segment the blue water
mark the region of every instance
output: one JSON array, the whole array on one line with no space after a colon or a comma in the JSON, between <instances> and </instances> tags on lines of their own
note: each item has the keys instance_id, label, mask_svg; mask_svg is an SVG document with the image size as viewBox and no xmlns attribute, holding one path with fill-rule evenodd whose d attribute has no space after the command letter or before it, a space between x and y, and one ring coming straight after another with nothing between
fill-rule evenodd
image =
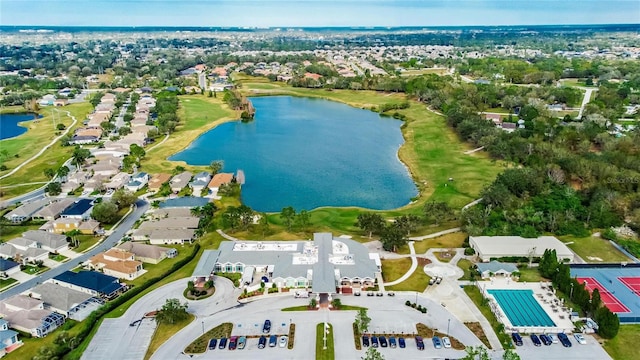
<instances>
[{"instance_id":1,"label":"blue water","mask_svg":"<svg viewBox=\"0 0 640 360\"><path fill-rule=\"evenodd\" d=\"M255 210L269 212L280 211L283 207L292 206L297 210L328 206L340 207L355 206L373 209L393 209L407 204L418 192L406 168L397 157L398 148L404 141L400 128L402 122L367 110L358 109L336 102L317 99L279 96L251 98L256 111L255 120L249 123L235 122L223 124L205 133L183 151L172 156L169 160L181 160L193 165L208 165L213 160L223 160L225 172L244 171L246 182L242 189L242 201Z\"/></svg>"},{"instance_id":2,"label":"blue water","mask_svg":"<svg viewBox=\"0 0 640 360\"><path fill-rule=\"evenodd\" d=\"M556 325L536 300L532 290L486 290L489 294L493 295L496 300L511 323L515 326L544 327L552 327Z\"/></svg>"},{"instance_id":3,"label":"blue water","mask_svg":"<svg viewBox=\"0 0 640 360\"><path fill-rule=\"evenodd\" d=\"M20 122L34 120L37 115L33 114L24 114L0 114L0 140L15 137L20 135L26 132L28 128L17 125Z\"/></svg>"}]
</instances>

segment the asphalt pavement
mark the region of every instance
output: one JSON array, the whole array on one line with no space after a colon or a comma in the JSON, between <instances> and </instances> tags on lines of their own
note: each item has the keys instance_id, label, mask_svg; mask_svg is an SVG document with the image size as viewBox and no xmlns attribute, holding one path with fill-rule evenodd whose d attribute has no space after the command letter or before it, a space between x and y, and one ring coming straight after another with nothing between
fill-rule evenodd
<instances>
[{"instance_id":1,"label":"asphalt pavement","mask_svg":"<svg viewBox=\"0 0 640 360\"><path fill-rule=\"evenodd\" d=\"M74 268L96 254L107 250L115 245L142 215L149 207L149 203L140 199L136 201L134 210L123 220L117 228L113 229L112 234L110 235L98 245L89 251L78 257L65 263L54 269L51 269L32 279L20 284L0 293L0 300L19 294L64 272Z\"/></svg>"}]
</instances>

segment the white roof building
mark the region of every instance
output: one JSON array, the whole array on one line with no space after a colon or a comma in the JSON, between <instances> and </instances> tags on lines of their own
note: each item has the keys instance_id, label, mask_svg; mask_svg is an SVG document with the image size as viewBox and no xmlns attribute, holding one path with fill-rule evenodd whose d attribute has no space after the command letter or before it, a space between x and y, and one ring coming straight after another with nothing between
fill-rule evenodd
<instances>
[{"instance_id":1,"label":"white roof building","mask_svg":"<svg viewBox=\"0 0 640 360\"><path fill-rule=\"evenodd\" d=\"M479 257L483 262L487 262L493 259L504 257L541 257L547 248L555 250L559 261L566 261L573 262L575 255L566 245L553 236L543 236L536 238L525 238L518 236L469 236L469 245L476 251Z\"/></svg>"}]
</instances>

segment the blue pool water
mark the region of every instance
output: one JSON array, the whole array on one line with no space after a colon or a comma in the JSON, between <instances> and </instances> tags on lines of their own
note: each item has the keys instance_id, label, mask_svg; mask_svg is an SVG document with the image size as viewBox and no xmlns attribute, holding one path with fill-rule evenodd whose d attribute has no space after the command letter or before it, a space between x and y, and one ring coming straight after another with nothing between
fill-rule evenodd
<instances>
[{"instance_id":1,"label":"blue pool water","mask_svg":"<svg viewBox=\"0 0 640 360\"><path fill-rule=\"evenodd\" d=\"M188 146L185 150L172 156L169 160L181 160L193 165L207 165L214 160L223 160L225 172L244 170L246 181L242 188L242 202L257 211L276 212L289 205L298 210L329 206L341 207L354 206L380 210L397 208L409 203L411 198L417 195L417 189L407 169L398 159L397 152L404 141L400 127L403 122L366 110L358 109L336 102L318 99L278 96L251 98L256 111L255 120L248 123L237 122L225 123L205 133Z\"/></svg>"},{"instance_id":2,"label":"blue pool water","mask_svg":"<svg viewBox=\"0 0 640 360\"><path fill-rule=\"evenodd\" d=\"M36 119L37 115L35 114L22 113L20 114L0 114L0 140L15 137L20 135L26 132L28 128L17 125L19 122L28 121Z\"/></svg>"},{"instance_id":3,"label":"blue pool water","mask_svg":"<svg viewBox=\"0 0 640 360\"><path fill-rule=\"evenodd\" d=\"M488 293L494 296L499 305L511 323L515 326L544 327L554 327L555 324L536 300L532 290L487 290Z\"/></svg>"}]
</instances>

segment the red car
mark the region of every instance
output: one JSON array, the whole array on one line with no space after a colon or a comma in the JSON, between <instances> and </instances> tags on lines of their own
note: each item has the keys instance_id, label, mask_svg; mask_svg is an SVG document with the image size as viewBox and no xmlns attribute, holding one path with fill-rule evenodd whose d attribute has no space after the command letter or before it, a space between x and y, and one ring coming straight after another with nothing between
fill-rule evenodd
<instances>
[{"instance_id":1,"label":"red car","mask_svg":"<svg viewBox=\"0 0 640 360\"><path fill-rule=\"evenodd\" d=\"M230 350L235 350L237 347L238 340L238 336L234 336L230 337L228 348Z\"/></svg>"}]
</instances>

